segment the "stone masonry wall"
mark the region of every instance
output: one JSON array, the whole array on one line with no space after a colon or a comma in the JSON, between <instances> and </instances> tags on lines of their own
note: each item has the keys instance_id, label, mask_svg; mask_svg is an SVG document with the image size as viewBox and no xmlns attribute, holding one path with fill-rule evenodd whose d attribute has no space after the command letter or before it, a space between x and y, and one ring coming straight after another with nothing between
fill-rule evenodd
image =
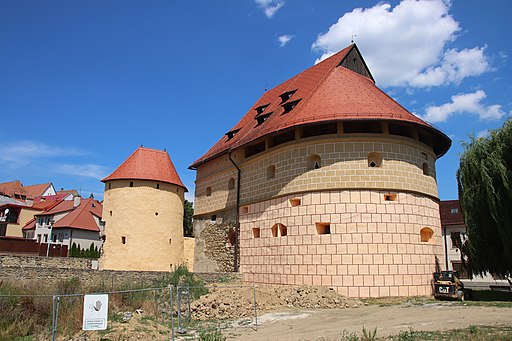
<instances>
[{"instance_id":1,"label":"stone masonry wall","mask_svg":"<svg viewBox=\"0 0 512 341\"><path fill-rule=\"evenodd\" d=\"M103 288L106 290L111 290L130 287L147 287L167 277L170 272L132 271L94 270L90 269L90 259L62 258L29 257L23 256L0 256L0 279L8 281L24 281L38 283L53 284L66 279L78 278L84 286L89 287ZM223 278L236 276L238 274L217 272L213 273L195 273L195 275L202 279L206 284L216 282Z\"/></svg>"},{"instance_id":2,"label":"stone masonry wall","mask_svg":"<svg viewBox=\"0 0 512 341\"><path fill-rule=\"evenodd\" d=\"M244 280L261 284L320 285L332 287L342 294L351 297L412 296L431 294L431 279L437 262L443 264L443 251L438 202L428 197L410 193L398 193L394 201L385 201L386 191L352 191L328 191L320 193L306 193L274 199L247 206L241 215L241 271L244 275ZM272 227L276 224L286 225L286 236L273 236ZM421 232L425 227L434 232L429 241L422 241ZM328 233L317 228L317 223L330 225Z\"/></svg>"},{"instance_id":3,"label":"stone masonry wall","mask_svg":"<svg viewBox=\"0 0 512 341\"><path fill-rule=\"evenodd\" d=\"M234 270L234 246L229 243L229 230L234 231L236 227L236 210L217 212L215 221L211 221L212 216L194 216L194 223L195 248L194 265L194 272L229 272Z\"/></svg>"},{"instance_id":4,"label":"stone masonry wall","mask_svg":"<svg viewBox=\"0 0 512 341\"><path fill-rule=\"evenodd\" d=\"M92 259L80 258L52 257L21 256L14 256L2 255L0 258L0 268L13 267L17 267L28 268L33 267L41 269L45 268L56 269L54 268L63 269L91 269Z\"/></svg>"}]
</instances>

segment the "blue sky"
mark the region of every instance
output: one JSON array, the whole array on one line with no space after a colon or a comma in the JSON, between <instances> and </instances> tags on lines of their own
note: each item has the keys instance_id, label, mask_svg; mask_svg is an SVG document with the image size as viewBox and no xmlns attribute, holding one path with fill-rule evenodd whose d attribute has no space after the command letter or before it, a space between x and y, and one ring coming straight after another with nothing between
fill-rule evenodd
<instances>
[{"instance_id":1,"label":"blue sky","mask_svg":"<svg viewBox=\"0 0 512 341\"><path fill-rule=\"evenodd\" d=\"M103 185L99 180L110 173L140 145L168 151L183 181L189 190L189 200L193 197L195 172L186 169L231 128L264 92L347 45L353 35L379 86L410 111L432 123L453 139L453 147L436 165L441 200L457 198L456 172L462 143L471 133L481 137L490 129L499 128L512 111L511 48L509 35L512 29L508 14L512 9L508 1L481 2L476 0L390 1L268 0L180 1L38 1L2 1L0 5L0 182L19 179L26 185L52 181L57 188L77 188L85 197L92 193L102 199Z\"/></svg>"}]
</instances>

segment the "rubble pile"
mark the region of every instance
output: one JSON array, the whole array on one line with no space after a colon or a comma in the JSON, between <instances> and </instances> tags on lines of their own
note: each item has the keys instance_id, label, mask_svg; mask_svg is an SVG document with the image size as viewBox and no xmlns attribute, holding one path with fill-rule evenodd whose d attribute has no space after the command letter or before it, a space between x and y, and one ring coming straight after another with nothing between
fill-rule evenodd
<instances>
[{"instance_id":1,"label":"rubble pile","mask_svg":"<svg viewBox=\"0 0 512 341\"><path fill-rule=\"evenodd\" d=\"M265 312L275 310L284 306L291 308L322 309L338 309L358 306L360 302L356 300L348 299L335 291L326 287L306 286L293 287L291 286L275 286L271 287L256 287L256 303L257 313L261 314ZM217 319L231 319L254 316L254 292L252 287L229 287L217 286L209 289L209 293L192 302L190 307L191 311L192 319L200 320Z\"/></svg>"}]
</instances>

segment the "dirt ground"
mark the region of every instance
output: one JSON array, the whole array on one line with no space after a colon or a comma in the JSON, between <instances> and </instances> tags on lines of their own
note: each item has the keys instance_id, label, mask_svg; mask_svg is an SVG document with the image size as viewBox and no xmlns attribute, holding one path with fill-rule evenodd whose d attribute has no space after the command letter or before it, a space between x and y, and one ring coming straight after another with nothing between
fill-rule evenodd
<instances>
[{"instance_id":1,"label":"dirt ground","mask_svg":"<svg viewBox=\"0 0 512 341\"><path fill-rule=\"evenodd\" d=\"M391 306L364 305L357 308L321 310L299 309L288 309L264 314L258 318L260 325L256 329L246 328L238 328L223 332L231 340L257 341L270 340L305 340L338 340L344 331L348 333L353 332L361 334L363 326L370 331L377 327L377 336L382 337L398 334L401 330L406 331L411 328L416 331L438 331L468 327L472 325L492 326L497 325L512 325L512 308L475 306L466 306L451 302L436 302L418 305L409 303Z\"/></svg>"},{"instance_id":2,"label":"dirt ground","mask_svg":"<svg viewBox=\"0 0 512 341\"><path fill-rule=\"evenodd\" d=\"M274 340L330 341L339 340L343 334L356 333L360 336L364 326L368 331L377 328L377 337L383 337L398 334L411 328L415 331L438 331L464 328L472 325L491 326L512 326L512 304L501 307L479 305L474 302L463 303L450 301L437 301L427 298L395 298L366 301L348 299L325 287L299 286L255 288L248 286L241 287L225 285L209 287L209 293L191 303L192 323L185 334L176 334L175 340L197 340L198 331L208 327L221 328L224 336L229 340L257 341ZM110 322L108 333L79 333L73 340L79 341L100 340L168 340L170 335L169 327L157 322L154 315L145 310L141 315L134 313L133 317L128 323ZM256 294L258 321L258 327L254 326L254 294Z\"/></svg>"}]
</instances>

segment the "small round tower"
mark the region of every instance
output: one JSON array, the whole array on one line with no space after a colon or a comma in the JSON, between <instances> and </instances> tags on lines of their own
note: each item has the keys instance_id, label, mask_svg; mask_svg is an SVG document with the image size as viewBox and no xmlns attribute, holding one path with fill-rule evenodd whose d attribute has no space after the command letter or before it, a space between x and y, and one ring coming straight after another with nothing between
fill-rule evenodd
<instances>
[{"instance_id":1,"label":"small round tower","mask_svg":"<svg viewBox=\"0 0 512 341\"><path fill-rule=\"evenodd\" d=\"M167 152L148 148L140 147L123 162L113 173L102 180L105 184L103 211L103 219L105 223L105 240L100 263L101 269L125 270L168 271L184 261L183 214L184 194L187 190L181 181Z\"/></svg>"}]
</instances>

